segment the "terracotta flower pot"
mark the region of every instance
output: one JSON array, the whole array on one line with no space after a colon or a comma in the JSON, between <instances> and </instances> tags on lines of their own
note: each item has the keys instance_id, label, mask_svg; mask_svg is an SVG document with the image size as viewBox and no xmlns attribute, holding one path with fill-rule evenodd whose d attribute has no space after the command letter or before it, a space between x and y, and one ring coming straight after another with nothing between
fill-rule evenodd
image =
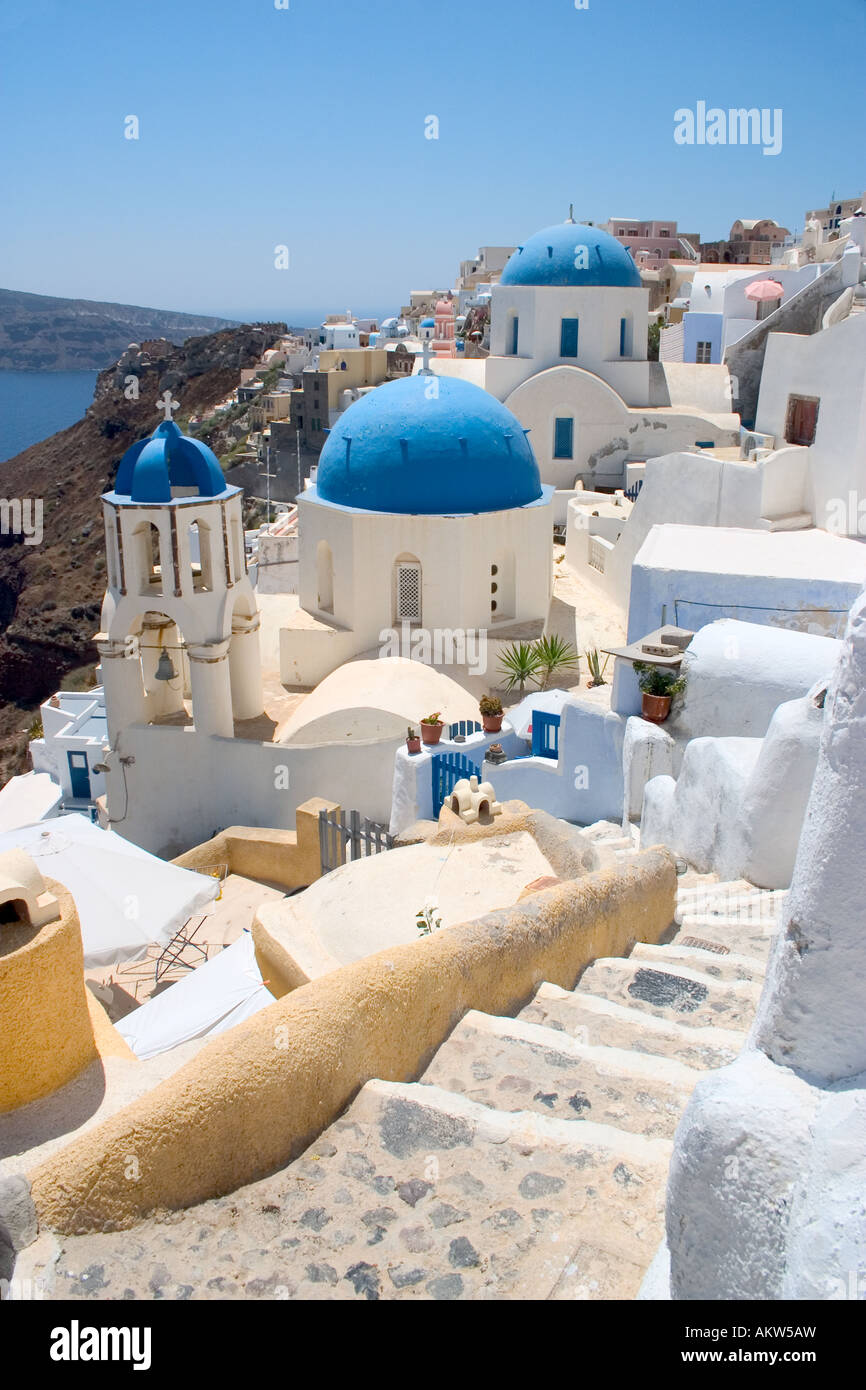
<instances>
[{"instance_id":1,"label":"terracotta flower pot","mask_svg":"<svg viewBox=\"0 0 866 1390\"><path fill-rule=\"evenodd\" d=\"M421 735L424 744L429 746L438 744L440 740L444 725L444 721L440 721L436 724L420 723Z\"/></svg>"},{"instance_id":2,"label":"terracotta flower pot","mask_svg":"<svg viewBox=\"0 0 866 1390\"><path fill-rule=\"evenodd\" d=\"M410 754L418 754L421 750L421 740L420 736L416 736L413 738L406 740L408 752Z\"/></svg>"},{"instance_id":3,"label":"terracotta flower pot","mask_svg":"<svg viewBox=\"0 0 866 1390\"><path fill-rule=\"evenodd\" d=\"M671 695L658 696L642 693L642 717L647 721L659 724L665 721L669 714L671 705Z\"/></svg>"},{"instance_id":4,"label":"terracotta flower pot","mask_svg":"<svg viewBox=\"0 0 866 1390\"><path fill-rule=\"evenodd\" d=\"M497 733L501 731L504 714L501 713L496 715L482 715L482 725L485 733Z\"/></svg>"}]
</instances>

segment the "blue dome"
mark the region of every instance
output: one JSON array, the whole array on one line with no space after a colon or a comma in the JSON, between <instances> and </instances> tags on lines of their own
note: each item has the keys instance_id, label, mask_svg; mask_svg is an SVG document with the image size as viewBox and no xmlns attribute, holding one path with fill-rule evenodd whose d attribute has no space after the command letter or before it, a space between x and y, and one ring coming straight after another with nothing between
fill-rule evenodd
<instances>
[{"instance_id":1,"label":"blue dome","mask_svg":"<svg viewBox=\"0 0 866 1390\"><path fill-rule=\"evenodd\" d=\"M223 494L228 488L216 454L200 440L184 435L173 421L163 421L151 436L137 442L125 452L119 464L115 485L115 494L135 502L151 504L172 501L172 488L195 488L197 496L214 497Z\"/></svg>"},{"instance_id":2,"label":"blue dome","mask_svg":"<svg viewBox=\"0 0 866 1390\"><path fill-rule=\"evenodd\" d=\"M488 392L461 379L422 374L380 386L351 405L331 431L320 456L316 486L318 497L331 504L383 513L449 515L507 510L540 500L543 496L538 467L524 429L514 415ZM436 382L437 394L428 394L432 382Z\"/></svg>"},{"instance_id":3,"label":"blue dome","mask_svg":"<svg viewBox=\"0 0 866 1390\"><path fill-rule=\"evenodd\" d=\"M435 327L435 319L432 317L427 317L421 320L420 327Z\"/></svg>"},{"instance_id":4,"label":"blue dome","mask_svg":"<svg viewBox=\"0 0 866 1390\"><path fill-rule=\"evenodd\" d=\"M603 286L641 288L640 273L628 251L613 236L599 228L568 222L541 230L510 256L499 282L504 286L515 285L573 287Z\"/></svg>"}]
</instances>

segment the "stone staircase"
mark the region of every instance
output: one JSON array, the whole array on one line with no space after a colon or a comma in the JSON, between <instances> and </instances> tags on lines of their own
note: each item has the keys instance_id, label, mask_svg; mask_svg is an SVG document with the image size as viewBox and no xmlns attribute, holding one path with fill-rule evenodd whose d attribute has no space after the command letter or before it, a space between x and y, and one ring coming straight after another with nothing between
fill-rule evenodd
<instances>
[{"instance_id":1,"label":"stone staircase","mask_svg":"<svg viewBox=\"0 0 866 1390\"><path fill-rule=\"evenodd\" d=\"M20 1257L16 1276L44 1279L48 1298L485 1299L633 1299L663 1235L665 1186L674 1130L694 1085L704 1071L734 1060L753 1016L781 897L741 882L726 884L689 874L680 879L677 919L664 945L636 945L628 959L600 959L586 969L572 992L544 982L515 1019L467 1013L414 1084L372 1080L303 1156L271 1176L218 1200L143 1223L130 1231L66 1237L45 1234ZM632 838L618 827L594 828L594 839L614 856L633 853Z\"/></svg>"}]
</instances>

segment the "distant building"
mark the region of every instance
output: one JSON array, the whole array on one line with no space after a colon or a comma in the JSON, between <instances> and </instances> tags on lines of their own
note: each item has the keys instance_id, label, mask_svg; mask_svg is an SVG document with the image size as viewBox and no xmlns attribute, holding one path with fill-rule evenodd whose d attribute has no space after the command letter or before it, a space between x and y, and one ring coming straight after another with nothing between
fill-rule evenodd
<instances>
[{"instance_id":1,"label":"distant building","mask_svg":"<svg viewBox=\"0 0 866 1390\"><path fill-rule=\"evenodd\" d=\"M700 240L698 233L683 234L678 232L676 221L648 221L623 218L611 218L603 228L629 251L639 269L657 270L672 259L696 259ZM682 245L684 240L693 248L693 255Z\"/></svg>"},{"instance_id":2,"label":"distant building","mask_svg":"<svg viewBox=\"0 0 866 1390\"><path fill-rule=\"evenodd\" d=\"M108 736L103 689L99 687L83 692L59 691L41 706L42 736L31 741L30 748L34 772L48 774L62 790L62 810L94 813L97 797L105 792L104 774L96 770L102 764Z\"/></svg>"},{"instance_id":3,"label":"distant building","mask_svg":"<svg viewBox=\"0 0 866 1390\"><path fill-rule=\"evenodd\" d=\"M773 219L766 218L757 220L739 219L733 223L727 240L700 244L700 259L705 262L744 265L750 264L755 265L769 264L774 258L773 251L784 246L790 237L788 229L780 226Z\"/></svg>"},{"instance_id":4,"label":"distant building","mask_svg":"<svg viewBox=\"0 0 866 1390\"><path fill-rule=\"evenodd\" d=\"M842 221L853 216L863 205L864 195L853 198L839 200L832 198L826 208L810 210L805 213L805 223L814 218L819 221L826 237L838 232Z\"/></svg>"}]
</instances>

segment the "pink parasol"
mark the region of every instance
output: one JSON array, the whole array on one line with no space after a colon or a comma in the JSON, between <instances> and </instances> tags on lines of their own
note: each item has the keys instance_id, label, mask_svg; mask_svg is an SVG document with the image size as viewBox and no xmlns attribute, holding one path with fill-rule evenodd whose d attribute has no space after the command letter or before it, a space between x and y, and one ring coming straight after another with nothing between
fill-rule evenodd
<instances>
[{"instance_id":1,"label":"pink parasol","mask_svg":"<svg viewBox=\"0 0 866 1390\"><path fill-rule=\"evenodd\" d=\"M781 298L783 294L783 286L777 281L770 279L763 279L750 283L745 290L746 298L753 301L769 301Z\"/></svg>"}]
</instances>

